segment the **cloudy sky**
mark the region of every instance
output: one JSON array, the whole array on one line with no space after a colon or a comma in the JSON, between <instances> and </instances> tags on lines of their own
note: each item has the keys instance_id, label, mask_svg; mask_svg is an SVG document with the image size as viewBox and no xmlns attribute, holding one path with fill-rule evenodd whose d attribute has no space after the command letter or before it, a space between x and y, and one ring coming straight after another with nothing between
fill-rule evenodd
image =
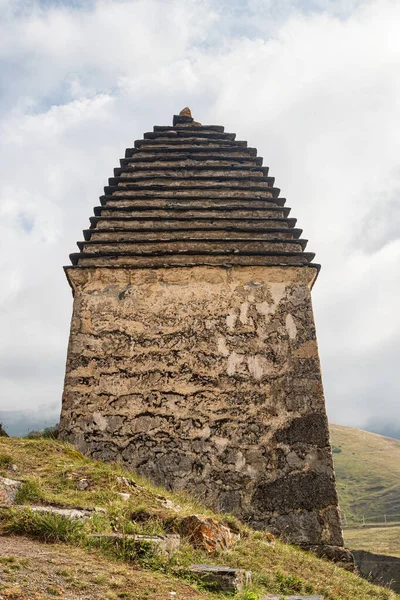
<instances>
[{"instance_id":1,"label":"cloudy sky","mask_svg":"<svg viewBox=\"0 0 400 600\"><path fill-rule=\"evenodd\" d=\"M62 267L80 239L104 186L125 149L156 124L171 124L172 115L188 104L195 118L203 123L221 124L259 150L304 232L323 267L313 293L329 418L336 423L400 433L399 389L400 312L398 308L400 285L400 2L385 0L0 0L0 245L0 410L27 409L56 414L60 407L72 298Z\"/></svg>"}]
</instances>

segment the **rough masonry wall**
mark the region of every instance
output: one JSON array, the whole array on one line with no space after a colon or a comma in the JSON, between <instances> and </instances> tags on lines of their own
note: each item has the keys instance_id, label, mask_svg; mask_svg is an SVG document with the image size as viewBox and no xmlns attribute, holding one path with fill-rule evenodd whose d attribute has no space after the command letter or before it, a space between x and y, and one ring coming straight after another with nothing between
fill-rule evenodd
<instances>
[{"instance_id":1,"label":"rough masonry wall","mask_svg":"<svg viewBox=\"0 0 400 600\"><path fill-rule=\"evenodd\" d=\"M133 469L170 489L187 489L205 503L218 509L235 513L258 528L267 528L289 541L304 544L342 545L342 541L310 292L315 269L303 267L241 267L227 268L198 267L147 270L109 269L69 269L68 274L75 293L62 412L61 435L95 458L112 460L120 458Z\"/></svg>"}]
</instances>

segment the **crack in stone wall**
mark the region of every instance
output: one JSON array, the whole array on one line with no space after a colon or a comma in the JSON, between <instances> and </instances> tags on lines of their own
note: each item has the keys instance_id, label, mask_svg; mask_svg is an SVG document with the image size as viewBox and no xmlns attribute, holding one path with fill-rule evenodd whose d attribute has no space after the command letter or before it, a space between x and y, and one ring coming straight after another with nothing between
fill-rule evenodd
<instances>
[{"instance_id":1,"label":"crack in stone wall","mask_svg":"<svg viewBox=\"0 0 400 600\"><path fill-rule=\"evenodd\" d=\"M218 268L196 267L145 271L132 269L74 269L68 273L74 290L74 303L63 400L61 435L92 457L105 460L121 459L130 467L169 489L187 489L209 506L236 514L258 528L266 528L294 543L343 545L342 539L310 292L315 270L310 268L248 267Z\"/></svg>"}]
</instances>

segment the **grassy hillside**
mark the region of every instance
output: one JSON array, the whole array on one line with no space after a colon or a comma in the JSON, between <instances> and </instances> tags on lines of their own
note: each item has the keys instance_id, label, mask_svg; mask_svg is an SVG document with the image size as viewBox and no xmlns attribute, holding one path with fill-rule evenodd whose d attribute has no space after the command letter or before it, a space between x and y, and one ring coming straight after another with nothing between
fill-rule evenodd
<instances>
[{"instance_id":1,"label":"grassy hillside","mask_svg":"<svg viewBox=\"0 0 400 600\"><path fill-rule=\"evenodd\" d=\"M400 520L400 441L353 428L335 425L330 425L334 461L341 509L349 521L355 518L360 520L364 514L366 519L372 517L378 521L383 521L386 513L388 520Z\"/></svg>"},{"instance_id":2,"label":"grassy hillside","mask_svg":"<svg viewBox=\"0 0 400 600\"><path fill-rule=\"evenodd\" d=\"M353 550L364 550L375 553L393 556L400 558L400 524L395 526L375 527L368 527L346 528L344 532L346 545Z\"/></svg>"},{"instance_id":3,"label":"grassy hillside","mask_svg":"<svg viewBox=\"0 0 400 600\"><path fill-rule=\"evenodd\" d=\"M227 598L220 594L212 594L194 584L188 577L188 566L193 563L219 564L252 570L254 582L252 588L237 596L238 600L258 600L268 594L322 594L326 600L387 600L397 598L394 593L372 585L354 575L297 548L277 542L275 546L270 545L263 532L255 532L227 515L215 515L216 519L227 523L241 533L241 539L228 551L212 556L193 548L184 540L180 550L169 559L158 555L116 552L109 547L94 548L87 537L90 532L153 533L171 532L180 516L196 513L212 514L185 495L175 495L154 487L134 475L137 486L131 486L129 500L123 500L119 493L126 491L116 477L123 476L132 478L132 474L117 464L106 464L85 458L71 446L50 440L27 440L2 438L0 444L0 472L10 477L17 477L25 481L18 502L50 503L60 506L102 507L106 512L96 514L87 522L73 527L53 518L49 519L35 513L5 509L0 512L0 557L0 570L7 571L16 586L23 586L22 576L29 580L26 569L36 570L35 553L22 564L15 552L6 550L12 535L22 535L19 548L25 547L27 535L36 540L64 541L58 547L65 557L67 547L71 548L70 568L59 568L57 584L66 591L70 582L84 579L89 586L90 594L85 592L84 598L116 598L159 600L161 590L177 591L176 599L195 598ZM145 571L146 593L135 587L116 590L105 589L96 596L90 583L95 580L101 583L108 571L103 560L109 560L110 582L114 577L115 561L119 560L122 566L128 562L133 568L132 577L140 580L140 573ZM78 564L85 560L82 553L88 553L88 571L85 576L79 574ZM83 478L88 481L89 487L82 491L77 489L77 482ZM96 573L94 566L98 552L105 556L99 563L101 573ZM44 548L37 556L54 552L58 545ZM4 586L11 583L3 576L0 592L6 598ZM172 507L165 502L166 497L180 507ZM11 462L17 464L17 472L11 470ZM15 595L16 598L32 598L36 596ZM66 598L70 597L65 591L58 594ZM119 579L126 577L122 571ZM181 591L186 584L187 592Z\"/></svg>"}]
</instances>

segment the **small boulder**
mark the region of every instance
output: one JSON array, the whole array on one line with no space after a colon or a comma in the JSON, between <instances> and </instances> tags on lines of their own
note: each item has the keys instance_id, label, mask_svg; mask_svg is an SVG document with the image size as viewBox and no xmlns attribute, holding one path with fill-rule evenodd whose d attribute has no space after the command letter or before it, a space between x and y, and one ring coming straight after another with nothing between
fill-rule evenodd
<instances>
[{"instance_id":1,"label":"small boulder","mask_svg":"<svg viewBox=\"0 0 400 600\"><path fill-rule=\"evenodd\" d=\"M88 489L90 485L88 480L86 479L81 479L78 481L76 486L78 490L83 491Z\"/></svg>"},{"instance_id":2,"label":"small boulder","mask_svg":"<svg viewBox=\"0 0 400 600\"><path fill-rule=\"evenodd\" d=\"M119 492L117 492L117 494L122 500L127 501L131 498L131 494L127 493Z\"/></svg>"},{"instance_id":3,"label":"small boulder","mask_svg":"<svg viewBox=\"0 0 400 600\"><path fill-rule=\"evenodd\" d=\"M350 550L342 547L329 545L315 545L313 546L302 546L303 549L310 551L317 555L318 557L334 563L338 566L350 572L354 572L355 568L354 558Z\"/></svg>"},{"instance_id":4,"label":"small boulder","mask_svg":"<svg viewBox=\"0 0 400 600\"><path fill-rule=\"evenodd\" d=\"M248 586L251 582L251 572L241 569L237 569L229 567L201 564L195 564L190 567L190 574L194 577L214 591L219 592L233 593L240 592L244 586Z\"/></svg>"},{"instance_id":5,"label":"small boulder","mask_svg":"<svg viewBox=\"0 0 400 600\"><path fill-rule=\"evenodd\" d=\"M172 511L178 512L181 510L181 506L178 505L161 495L156 495L155 497L160 503L163 507L169 510L174 510Z\"/></svg>"},{"instance_id":6,"label":"small boulder","mask_svg":"<svg viewBox=\"0 0 400 600\"><path fill-rule=\"evenodd\" d=\"M180 526L180 530L181 534L188 538L191 544L196 548L205 550L212 554L214 554L219 551L227 550L232 546L233 538L231 530L226 526L219 523L214 518L201 515L192 515L182 519Z\"/></svg>"},{"instance_id":7,"label":"small boulder","mask_svg":"<svg viewBox=\"0 0 400 600\"><path fill-rule=\"evenodd\" d=\"M125 477L119 476L117 478L118 483L119 483L124 486L131 489L134 488L141 488L133 479Z\"/></svg>"},{"instance_id":8,"label":"small boulder","mask_svg":"<svg viewBox=\"0 0 400 600\"><path fill-rule=\"evenodd\" d=\"M7 505L11 505L15 504L15 500L18 489L21 487L22 483L21 481L14 480L3 477L0 476L0 504Z\"/></svg>"}]
</instances>

